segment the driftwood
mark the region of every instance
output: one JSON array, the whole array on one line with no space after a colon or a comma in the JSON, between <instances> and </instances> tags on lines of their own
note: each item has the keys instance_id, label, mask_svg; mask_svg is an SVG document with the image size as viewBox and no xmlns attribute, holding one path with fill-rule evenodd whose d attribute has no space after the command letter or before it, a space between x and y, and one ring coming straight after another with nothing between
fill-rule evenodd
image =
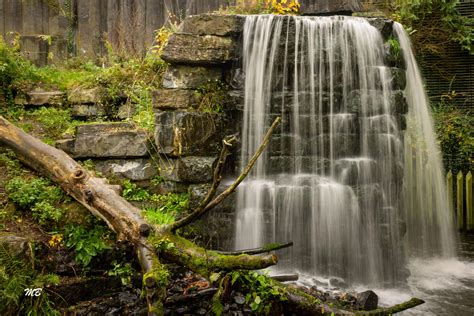
<instances>
[{"instance_id":1,"label":"driftwood","mask_svg":"<svg viewBox=\"0 0 474 316\"><path fill-rule=\"evenodd\" d=\"M202 216L229 196L245 178L267 145L274 130L280 122L280 118L276 119L270 128L257 151L237 179L226 189L216 197L217 188L220 184L223 167L230 148L235 142L235 136L224 139L221 154L216 167L212 187L203 201L187 216L168 226L151 226L140 214L140 210L121 197L116 186L109 185L105 179L99 178L85 169L64 152L46 144L24 132L0 116L0 144L12 150L22 162L57 183L71 196L84 206L94 215L100 218L116 233L119 240L126 241L134 245L142 268L144 288L145 288L149 314L162 314L165 300L168 273L159 260L163 259L179 264L208 278L215 272L230 271L238 269L253 270L265 268L277 264L277 257L273 254L255 256L248 253L267 253L271 247L264 247L257 251L244 251L227 254L220 253L202 248L175 233L178 229L186 226ZM316 315L325 314L324 307L317 299L296 290L287 290L287 295L290 302L296 302L297 309L311 310ZM418 305L423 301L419 300L405 303L408 308ZM272 281L276 287L286 288L286 286L276 281ZM398 305L389 311L393 313L402 309ZM159 247L167 242L168 247ZM291 244L278 245L282 248Z\"/></svg>"}]
</instances>

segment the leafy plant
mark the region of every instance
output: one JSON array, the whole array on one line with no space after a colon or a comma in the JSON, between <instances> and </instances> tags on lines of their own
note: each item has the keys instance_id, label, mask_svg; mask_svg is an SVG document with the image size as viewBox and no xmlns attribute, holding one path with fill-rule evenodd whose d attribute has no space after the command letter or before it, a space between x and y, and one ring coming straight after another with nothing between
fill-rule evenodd
<instances>
[{"instance_id":1,"label":"leafy plant","mask_svg":"<svg viewBox=\"0 0 474 316\"><path fill-rule=\"evenodd\" d=\"M441 103L434 106L433 109L438 140L443 154L445 168L454 172L469 170L474 166L474 118L473 113L469 110L465 110L453 107L445 103Z\"/></svg>"},{"instance_id":2,"label":"leafy plant","mask_svg":"<svg viewBox=\"0 0 474 316\"><path fill-rule=\"evenodd\" d=\"M392 37L390 37L387 42L390 46L390 54L397 59L399 59L401 55L401 50L400 43L396 38Z\"/></svg>"},{"instance_id":3,"label":"leafy plant","mask_svg":"<svg viewBox=\"0 0 474 316\"><path fill-rule=\"evenodd\" d=\"M198 110L205 112L213 112L218 113L222 112L224 105L227 96L226 93L228 89L227 85L223 82L219 80L211 80L206 83L199 86L195 91L195 95L198 102Z\"/></svg>"},{"instance_id":4,"label":"leafy plant","mask_svg":"<svg viewBox=\"0 0 474 316\"><path fill-rule=\"evenodd\" d=\"M80 122L72 120L70 110L66 109L60 109L49 107L42 107L35 111L31 114L37 122L41 123L42 126L50 137L57 139L61 137L66 131L70 131Z\"/></svg>"},{"instance_id":5,"label":"leafy plant","mask_svg":"<svg viewBox=\"0 0 474 316\"><path fill-rule=\"evenodd\" d=\"M130 201L138 201L136 202L149 200L151 196L149 192L144 189L139 187L134 183L127 179L123 181L122 186L123 190L122 192L122 196L126 199Z\"/></svg>"},{"instance_id":6,"label":"leafy plant","mask_svg":"<svg viewBox=\"0 0 474 316\"><path fill-rule=\"evenodd\" d=\"M76 226L70 225L65 228L66 247L74 250L76 254L74 259L84 267L87 267L93 258L111 247L107 244L108 238L108 234L105 227L97 225L92 228L87 228L81 225Z\"/></svg>"},{"instance_id":7,"label":"leafy plant","mask_svg":"<svg viewBox=\"0 0 474 316\"><path fill-rule=\"evenodd\" d=\"M46 226L50 226L51 222L56 223L62 218L64 211L57 206L67 198L61 188L52 184L49 179L41 178L30 178L26 179L18 176L9 180L5 185L5 189L9 199L18 205L23 208L31 208L32 216L40 225Z\"/></svg>"},{"instance_id":8,"label":"leafy plant","mask_svg":"<svg viewBox=\"0 0 474 316\"><path fill-rule=\"evenodd\" d=\"M242 271L234 271L230 273L231 279L231 284L239 286L248 293L246 296L246 303L249 304L253 312L269 314L271 311L272 303L286 300L285 293L279 288L272 285L271 279L267 276L256 272Z\"/></svg>"},{"instance_id":9,"label":"leafy plant","mask_svg":"<svg viewBox=\"0 0 474 316\"><path fill-rule=\"evenodd\" d=\"M112 276L119 277L121 281L122 285L129 285L131 282L134 271L130 263L117 263L117 261L112 261L113 268L106 273L110 276Z\"/></svg>"}]
</instances>

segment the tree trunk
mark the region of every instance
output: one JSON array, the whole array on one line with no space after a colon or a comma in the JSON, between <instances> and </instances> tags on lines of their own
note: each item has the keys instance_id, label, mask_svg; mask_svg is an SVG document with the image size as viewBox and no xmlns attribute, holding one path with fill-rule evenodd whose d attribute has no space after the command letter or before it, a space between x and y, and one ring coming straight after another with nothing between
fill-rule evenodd
<instances>
[{"instance_id":1,"label":"tree trunk","mask_svg":"<svg viewBox=\"0 0 474 316\"><path fill-rule=\"evenodd\" d=\"M70 195L89 210L94 215L104 220L111 229L116 232L119 240L130 242L134 245L143 271L143 280L150 314L162 314L168 277L168 273L161 264L159 258L179 264L208 278L213 272L230 271L237 269L248 270L262 269L277 264L277 257L272 254L256 256L247 253L262 253L292 245L291 243L277 244L259 249L228 254L207 250L198 246L186 239L179 236L175 231L198 218L231 194L248 173L268 142L273 131L280 121L276 120L265 137L260 147L243 172L231 186L218 196L213 198L220 180L222 168L230 146L235 139L227 138L223 143L223 148L215 174L213 186L203 203L187 217L169 226L155 226L148 224L140 214L140 210L121 197L115 186L108 184L107 180L96 177L81 166L64 152L46 144L22 131L0 116L0 144L12 150L22 162L57 183ZM299 308L317 315L329 313L338 310L326 308L319 301L304 293L294 290L287 290L288 300ZM399 308L418 306L422 301L411 301L405 305L395 306ZM272 280L274 286L283 288L287 286ZM395 308L391 312L400 311ZM165 248L162 243L168 243Z\"/></svg>"}]
</instances>

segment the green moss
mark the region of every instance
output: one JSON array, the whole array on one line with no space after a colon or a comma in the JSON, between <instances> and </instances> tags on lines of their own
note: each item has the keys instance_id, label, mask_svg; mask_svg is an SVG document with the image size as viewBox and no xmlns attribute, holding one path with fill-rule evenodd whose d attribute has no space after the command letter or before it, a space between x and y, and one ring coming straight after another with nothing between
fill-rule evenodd
<instances>
[{"instance_id":1,"label":"green moss","mask_svg":"<svg viewBox=\"0 0 474 316\"><path fill-rule=\"evenodd\" d=\"M212 80L198 87L195 91L195 95L198 102L198 110L203 112L218 113L222 112L226 101L227 97L228 86L223 82L219 80Z\"/></svg>"}]
</instances>

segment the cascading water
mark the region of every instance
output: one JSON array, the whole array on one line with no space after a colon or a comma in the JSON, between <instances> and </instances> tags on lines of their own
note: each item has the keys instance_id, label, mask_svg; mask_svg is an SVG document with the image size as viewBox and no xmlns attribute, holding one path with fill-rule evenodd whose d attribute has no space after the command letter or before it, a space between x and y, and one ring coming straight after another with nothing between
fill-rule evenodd
<instances>
[{"instance_id":1,"label":"cascading water","mask_svg":"<svg viewBox=\"0 0 474 316\"><path fill-rule=\"evenodd\" d=\"M282 252L279 267L309 274L341 277L352 283L379 285L393 285L406 279L405 253L415 251L430 254L453 255L454 235L443 183L441 161L436 145L425 94L408 39L400 26L395 26L407 66L408 87L405 92L409 107L407 116L408 130L403 133L406 110L402 80L395 80L403 70L386 66L382 34L365 19L349 17L282 17L263 15L246 17L243 41L243 66L245 73L245 102L242 135L242 163L246 163L258 146L267 128L276 116L282 116L283 122L269 149L257 163L252 172L238 191L236 238L236 249L260 246L268 242L292 240L295 246ZM402 241L407 230L408 245Z\"/></svg>"}]
</instances>

